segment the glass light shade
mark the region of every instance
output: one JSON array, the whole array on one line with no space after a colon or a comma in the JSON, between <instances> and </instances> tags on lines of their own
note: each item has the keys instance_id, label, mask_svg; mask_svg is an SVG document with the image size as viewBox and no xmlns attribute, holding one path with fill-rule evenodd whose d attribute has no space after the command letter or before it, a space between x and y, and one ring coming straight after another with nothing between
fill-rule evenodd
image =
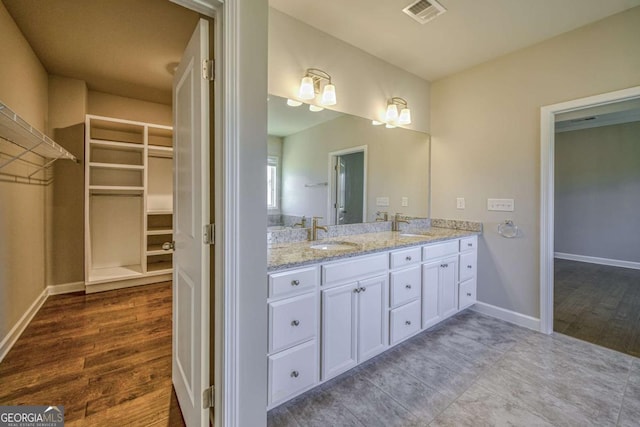
<instances>
[{"instance_id":1,"label":"glass light shade","mask_svg":"<svg viewBox=\"0 0 640 427\"><path fill-rule=\"evenodd\" d=\"M299 92L299 98L309 100L315 98L315 93L313 79L310 77L303 77L301 81Z\"/></svg>"},{"instance_id":2,"label":"glass light shade","mask_svg":"<svg viewBox=\"0 0 640 427\"><path fill-rule=\"evenodd\" d=\"M321 103L322 105L331 106L336 104L337 102L336 97L335 86L332 84L327 84L324 86Z\"/></svg>"},{"instance_id":3,"label":"glass light shade","mask_svg":"<svg viewBox=\"0 0 640 427\"><path fill-rule=\"evenodd\" d=\"M381 125L385 123L376 120L372 120L372 125L376 126L380 126Z\"/></svg>"},{"instance_id":4,"label":"glass light shade","mask_svg":"<svg viewBox=\"0 0 640 427\"><path fill-rule=\"evenodd\" d=\"M388 123L395 122L398 118L398 112L397 105L393 104L388 104L386 113L385 117L385 121Z\"/></svg>"},{"instance_id":5,"label":"glass light shade","mask_svg":"<svg viewBox=\"0 0 640 427\"><path fill-rule=\"evenodd\" d=\"M324 110L324 108L322 107L310 104L309 106L309 110L312 112L318 112Z\"/></svg>"},{"instance_id":6,"label":"glass light shade","mask_svg":"<svg viewBox=\"0 0 640 427\"><path fill-rule=\"evenodd\" d=\"M395 126L387 123L385 126L387 128L392 129L397 127Z\"/></svg>"},{"instance_id":7,"label":"glass light shade","mask_svg":"<svg viewBox=\"0 0 640 427\"><path fill-rule=\"evenodd\" d=\"M411 114L409 108L406 108L402 109L398 118L398 124L406 125L411 123Z\"/></svg>"},{"instance_id":8,"label":"glass light shade","mask_svg":"<svg viewBox=\"0 0 640 427\"><path fill-rule=\"evenodd\" d=\"M301 103L303 102L295 100L291 99L287 99L287 105L293 107L297 107L303 104Z\"/></svg>"}]
</instances>

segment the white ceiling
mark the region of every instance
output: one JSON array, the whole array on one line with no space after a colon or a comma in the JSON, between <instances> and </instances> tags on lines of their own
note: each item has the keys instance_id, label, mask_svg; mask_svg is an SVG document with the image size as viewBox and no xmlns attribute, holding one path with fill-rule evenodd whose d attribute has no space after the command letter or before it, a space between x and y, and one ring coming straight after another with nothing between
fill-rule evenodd
<instances>
[{"instance_id":1,"label":"white ceiling","mask_svg":"<svg viewBox=\"0 0 640 427\"><path fill-rule=\"evenodd\" d=\"M171 104L172 76L170 70L179 61L198 20L198 14L165 0L2 0L11 15L47 71L51 74L85 80L90 89L155 102Z\"/></svg>"},{"instance_id":2,"label":"white ceiling","mask_svg":"<svg viewBox=\"0 0 640 427\"><path fill-rule=\"evenodd\" d=\"M268 134L274 136L285 137L302 131L343 115L342 113L325 109L319 112L311 112L306 104L296 107L291 107L286 104L286 99L273 95L269 95L268 102Z\"/></svg>"},{"instance_id":3,"label":"white ceiling","mask_svg":"<svg viewBox=\"0 0 640 427\"><path fill-rule=\"evenodd\" d=\"M268 0L271 6L314 27L427 80L432 81L596 21L640 4L639 0L440 0L448 11L423 26L403 13L402 9L416 0Z\"/></svg>"}]
</instances>

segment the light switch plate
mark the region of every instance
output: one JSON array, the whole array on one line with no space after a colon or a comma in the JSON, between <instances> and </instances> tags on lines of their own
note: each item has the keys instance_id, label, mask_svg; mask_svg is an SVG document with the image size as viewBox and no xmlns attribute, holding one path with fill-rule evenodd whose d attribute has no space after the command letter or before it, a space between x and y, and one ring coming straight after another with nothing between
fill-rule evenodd
<instances>
[{"instance_id":1,"label":"light switch plate","mask_svg":"<svg viewBox=\"0 0 640 427\"><path fill-rule=\"evenodd\" d=\"M514 211L514 199L488 199L487 204L487 210L492 211L506 211L510 212Z\"/></svg>"},{"instance_id":2,"label":"light switch plate","mask_svg":"<svg viewBox=\"0 0 640 427\"><path fill-rule=\"evenodd\" d=\"M401 206L404 207L408 207L408 197L402 197L401 200Z\"/></svg>"},{"instance_id":3,"label":"light switch plate","mask_svg":"<svg viewBox=\"0 0 640 427\"><path fill-rule=\"evenodd\" d=\"M461 197L460 197L456 199L456 203L457 209L465 209L465 198Z\"/></svg>"},{"instance_id":4,"label":"light switch plate","mask_svg":"<svg viewBox=\"0 0 640 427\"><path fill-rule=\"evenodd\" d=\"M376 206L389 206L389 198L387 197L377 197L376 200Z\"/></svg>"}]
</instances>

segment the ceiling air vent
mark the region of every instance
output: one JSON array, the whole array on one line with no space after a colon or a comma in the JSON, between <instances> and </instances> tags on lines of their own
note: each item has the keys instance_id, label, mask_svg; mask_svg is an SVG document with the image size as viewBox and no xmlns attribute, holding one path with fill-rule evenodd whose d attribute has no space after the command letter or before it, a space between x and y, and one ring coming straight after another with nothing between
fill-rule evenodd
<instances>
[{"instance_id":1,"label":"ceiling air vent","mask_svg":"<svg viewBox=\"0 0 640 427\"><path fill-rule=\"evenodd\" d=\"M403 9L403 12L418 22L424 24L434 19L438 16L446 12L445 8L435 0L419 0L414 2Z\"/></svg>"}]
</instances>

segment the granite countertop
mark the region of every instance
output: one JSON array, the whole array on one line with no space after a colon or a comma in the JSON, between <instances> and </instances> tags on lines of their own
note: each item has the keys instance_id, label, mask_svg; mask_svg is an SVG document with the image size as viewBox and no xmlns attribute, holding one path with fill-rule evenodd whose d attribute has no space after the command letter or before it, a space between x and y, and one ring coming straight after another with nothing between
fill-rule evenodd
<instances>
[{"instance_id":1,"label":"granite countertop","mask_svg":"<svg viewBox=\"0 0 640 427\"><path fill-rule=\"evenodd\" d=\"M426 244L480 234L480 232L447 228L431 227L427 229L398 232L390 231L356 234L313 241L273 244L268 247L268 271L272 272L316 263L341 259L390 250ZM352 247L345 249L327 250L311 249L312 244L345 243ZM421 234L412 236L400 236L407 233Z\"/></svg>"}]
</instances>

